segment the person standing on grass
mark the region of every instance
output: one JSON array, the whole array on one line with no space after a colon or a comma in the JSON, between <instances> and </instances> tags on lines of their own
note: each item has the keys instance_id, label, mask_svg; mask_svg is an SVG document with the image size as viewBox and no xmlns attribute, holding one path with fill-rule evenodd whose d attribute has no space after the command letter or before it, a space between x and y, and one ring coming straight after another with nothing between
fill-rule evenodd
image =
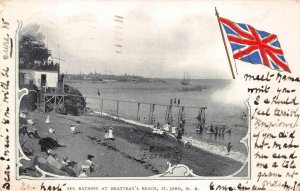
<instances>
[{"instance_id":1,"label":"person standing on grass","mask_svg":"<svg viewBox=\"0 0 300 191\"><path fill-rule=\"evenodd\" d=\"M44 123L49 124L50 124L50 116L47 116L46 122Z\"/></svg>"},{"instance_id":2,"label":"person standing on grass","mask_svg":"<svg viewBox=\"0 0 300 191\"><path fill-rule=\"evenodd\" d=\"M105 133L104 138L106 141L109 137L108 134L109 136L108 131L105 127Z\"/></svg>"},{"instance_id":3,"label":"person standing on grass","mask_svg":"<svg viewBox=\"0 0 300 191\"><path fill-rule=\"evenodd\" d=\"M229 142L227 146L227 149L229 155L230 150L231 152L232 146L230 142Z\"/></svg>"},{"instance_id":4,"label":"person standing on grass","mask_svg":"<svg viewBox=\"0 0 300 191\"><path fill-rule=\"evenodd\" d=\"M114 138L113 133L113 129L111 126L108 131L108 139L113 140Z\"/></svg>"},{"instance_id":5,"label":"person standing on grass","mask_svg":"<svg viewBox=\"0 0 300 191\"><path fill-rule=\"evenodd\" d=\"M172 127L172 132L171 132L175 137L177 134L177 127L175 126Z\"/></svg>"},{"instance_id":6,"label":"person standing on grass","mask_svg":"<svg viewBox=\"0 0 300 191\"><path fill-rule=\"evenodd\" d=\"M158 121L156 126L157 128L157 135L160 135L161 131L160 123Z\"/></svg>"},{"instance_id":7,"label":"person standing on grass","mask_svg":"<svg viewBox=\"0 0 300 191\"><path fill-rule=\"evenodd\" d=\"M75 133L76 128L72 123L70 128L72 133L72 134L76 134Z\"/></svg>"},{"instance_id":8,"label":"person standing on grass","mask_svg":"<svg viewBox=\"0 0 300 191\"><path fill-rule=\"evenodd\" d=\"M157 122L158 136L163 137L165 133L164 129L161 127L159 122Z\"/></svg>"}]
</instances>

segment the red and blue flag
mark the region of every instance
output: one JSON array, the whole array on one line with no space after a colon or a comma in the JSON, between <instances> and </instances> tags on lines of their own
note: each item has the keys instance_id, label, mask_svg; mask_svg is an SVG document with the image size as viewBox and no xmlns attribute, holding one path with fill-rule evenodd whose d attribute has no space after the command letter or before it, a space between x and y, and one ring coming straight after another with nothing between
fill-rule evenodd
<instances>
[{"instance_id":1,"label":"red and blue flag","mask_svg":"<svg viewBox=\"0 0 300 191\"><path fill-rule=\"evenodd\" d=\"M236 23L224 18L218 17L223 26L227 34L228 39L232 49L234 59L238 59L253 64L261 64L269 67L276 70L280 71L284 71L291 72L285 59L277 37L275 34L271 34L267 32L258 30L248 24Z\"/></svg>"}]
</instances>

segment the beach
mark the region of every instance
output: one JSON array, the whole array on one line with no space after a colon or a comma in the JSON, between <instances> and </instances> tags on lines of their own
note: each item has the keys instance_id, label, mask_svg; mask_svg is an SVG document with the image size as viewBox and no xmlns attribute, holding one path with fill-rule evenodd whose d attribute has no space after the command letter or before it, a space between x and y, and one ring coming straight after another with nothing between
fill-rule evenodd
<instances>
[{"instance_id":1,"label":"beach","mask_svg":"<svg viewBox=\"0 0 300 191\"><path fill-rule=\"evenodd\" d=\"M201 148L209 151L213 150L216 154L220 153L224 156L227 146L229 142L233 145L232 150L234 154L233 158L242 162L246 161L248 155L248 151L246 146L240 142L248 133L248 120L241 119L243 112L247 114L247 109L243 99L229 99L225 96L226 92L231 92L234 82L227 80L212 80L208 79L204 80L192 80L192 85L188 87L181 85L180 80L176 79L165 79L164 82L142 82L138 83L134 82L102 82L82 80L66 80L67 84L79 90L86 99L87 107L96 112L101 113L101 111L111 116L116 116L132 123L136 123L140 125L151 125L149 114L151 104L155 104L155 109L153 114L156 123L165 124L166 109L171 100L180 100L179 106L185 106L185 132L184 137L193 139ZM211 125L220 127L224 125L226 129L232 133L226 133L220 137L205 131L201 134L196 132L197 118L200 107L206 107L205 114L205 121L208 127ZM172 113L173 121L173 125L178 126L178 117L180 107L173 103ZM207 87L207 89L190 91L183 90L185 88L192 89L201 86ZM117 112L117 101L114 100L119 100L118 115ZM101 96L97 95L98 89ZM139 119L136 118L138 113ZM140 110L137 112L137 107Z\"/></svg>"},{"instance_id":2,"label":"beach","mask_svg":"<svg viewBox=\"0 0 300 191\"><path fill-rule=\"evenodd\" d=\"M86 160L88 155L94 155L93 161L97 167L92 173L87 175L91 177L146 177L161 174L168 169L167 162L172 165L183 164L189 167L196 175L203 176L227 176L233 174L242 167L243 163L233 159L212 153L195 146L185 147L183 143L171 136L157 137L159 136L153 136L151 128L134 124L107 116L101 116L93 111L89 111L84 115L80 116L62 115L53 112L44 114L39 110L28 113L26 117L34 122L33 125L28 124L28 130L36 129L41 138L50 137L57 141L62 146L52 149L56 156L58 161L62 161L63 157L67 156L69 160L77 163L73 170L78 177L80 167ZM35 161L45 161L48 155L41 150L38 138L31 138L26 135L19 138L24 151L30 147L31 151L30 161L21 160L23 167L21 167L22 175L33 176L39 176L39 173L34 169L34 165L38 164L41 169L50 173L63 176L70 176L65 172L44 163L38 163ZM105 140L105 131L111 127L113 130L114 140ZM73 124L76 128L76 133L72 134L70 127ZM44 123L49 115L50 124ZM49 133L49 128L53 129L55 133Z\"/></svg>"}]
</instances>

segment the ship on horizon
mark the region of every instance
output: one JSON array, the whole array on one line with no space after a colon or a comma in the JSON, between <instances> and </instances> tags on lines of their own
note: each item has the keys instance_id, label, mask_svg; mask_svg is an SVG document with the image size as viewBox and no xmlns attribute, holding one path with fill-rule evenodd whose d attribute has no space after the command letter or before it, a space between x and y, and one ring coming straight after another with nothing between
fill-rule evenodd
<instances>
[{"instance_id":1,"label":"ship on horizon","mask_svg":"<svg viewBox=\"0 0 300 191\"><path fill-rule=\"evenodd\" d=\"M190 79L190 76L188 74L184 73L184 76L182 81L181 82L182 85L191 85L192 83Z\"/></svg>"}]
</instances>

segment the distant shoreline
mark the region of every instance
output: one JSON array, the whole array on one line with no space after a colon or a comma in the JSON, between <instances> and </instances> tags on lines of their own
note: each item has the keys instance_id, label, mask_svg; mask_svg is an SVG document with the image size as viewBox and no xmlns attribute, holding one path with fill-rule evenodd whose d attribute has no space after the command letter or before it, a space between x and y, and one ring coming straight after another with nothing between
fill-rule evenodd
<instances>
[{"instance_id":1,"label":"distant shoreline","mask_svg":"<svg viewBox=\"0 0 300 191\"><path fill-rule=\"evenodd\" d=\"M183 79L179 78L146 78L146 77L143 79L150 80L151 80L151 82L158 82L175 81L180 81ZM104 82L107 80L98 81L100 80L86 79L69 79L65 78L66 81L91 81L98 82L102 83L100 82ZM190 80L194 81L209 80L215 80L219 81L217 80L228 81L232 81L232 79L213 79L207 78L208 79L196 78L195 79L191 78ZM120 81L112 79L113 80L109 80L106 82L135 82L133 81ZM148 82L150 81L142 81L144 82Z\"/></svg>"}]
</instances>

